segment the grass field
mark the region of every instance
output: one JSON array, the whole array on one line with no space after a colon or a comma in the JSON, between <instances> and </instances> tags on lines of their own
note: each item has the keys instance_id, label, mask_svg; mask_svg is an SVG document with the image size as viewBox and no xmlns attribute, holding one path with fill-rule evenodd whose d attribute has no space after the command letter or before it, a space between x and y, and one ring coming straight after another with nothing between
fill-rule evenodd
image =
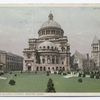
<instances>
[{"instance_id":1,"label":"grass field","mask_svg":"<svg viewBox=\"0 0 100 100\"><path fill-rule=\"evenodd\" d=\"M45 92L45 91L47 87L47 83L49 79L49 78L53 78L52 79L54 83L55 90L58 92L100 92L100 79L93 79L87 78L83 78L82 77L83 81L84 82L80 83L76 80L78 80L78 78L71 78L67 79L62 76L64 75L55 75L53 74L49 76L46 76L46 74L41 74L25 73L17 73L17 77L14 76L14 74L5 74L4 76L8 78L5 80L0 79L0 92ZM11 86L8 84L10 79L14 79L16 81L16 85L12 86Z\"/></svg>"}]
</instances>

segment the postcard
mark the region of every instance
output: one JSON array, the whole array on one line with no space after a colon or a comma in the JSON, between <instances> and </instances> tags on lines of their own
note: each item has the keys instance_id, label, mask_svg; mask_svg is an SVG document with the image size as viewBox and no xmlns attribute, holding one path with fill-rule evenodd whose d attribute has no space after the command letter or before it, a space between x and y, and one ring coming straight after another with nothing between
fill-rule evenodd
<instances>
[{"instance_id":1,"label":"postcard","mask_svg":"<svg viewBox=\"0 0 100 100\"><path fill-rule=\"evenodd\" d=\"M100 4L0 4L0 96L100 96L100 12Z\"/></svg>"}]
</instances>

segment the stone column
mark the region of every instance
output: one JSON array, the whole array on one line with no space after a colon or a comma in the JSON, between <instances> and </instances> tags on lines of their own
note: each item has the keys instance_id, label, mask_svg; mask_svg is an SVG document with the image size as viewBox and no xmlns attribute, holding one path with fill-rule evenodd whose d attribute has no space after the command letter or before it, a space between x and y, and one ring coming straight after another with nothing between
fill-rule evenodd
<instances>
[{"instance_id":1,"label":"stone column","mask_svg":"<svg viewBox=\"0 0 100 100\"><path fill-rule=\"evenodd\" d=\"M55 64L57 64L56 60L57 56L55 56L54 60L55 58Z\"/></svg>"},{"instance_id":2,"label":"stone column","mask_svg":"<svg viewBox=\"0 0 100 100\"><path fill-rule=\"evenodd\" d=\"M42 56L40 56L40 62L42 65Z\"/></svg>"},{"instance_id":3,"label":"stone column","mask_svg":"<svg viewBox=\"0 0 100 100\"><path fill-rule=\"evenodd\" d=\"M47 64L48 63L47 60L47 54L45 57L45 63Z\"/></svg>"}]
</instances>

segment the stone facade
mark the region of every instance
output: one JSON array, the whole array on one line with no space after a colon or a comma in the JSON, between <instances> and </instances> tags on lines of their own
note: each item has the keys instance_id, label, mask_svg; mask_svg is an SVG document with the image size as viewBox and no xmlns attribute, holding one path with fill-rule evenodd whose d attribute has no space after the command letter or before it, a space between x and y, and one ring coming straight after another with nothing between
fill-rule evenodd
<instances>
[{"instance_id":1,"label":"stone facade","mask_svg":"<svg viewBox=\"0 0 100 100\"><path fill-rule=\"evenodd\" d=\"M90 57L89 58L89 54L88 53L83 55L84 54L79 53L81 52L76 51L71 58L71 63L72 61L71 66L71 68L72 70L76 70L88 72L91 71L96 70L96 68L94 60Z\"/></svg>"},{"instance_id":2,"label":"stone facade","mask_svg":"<svg viewBox=\"0 0 100 100\"><path fill-rule=\"evenodd\" d=\"M56 71L60 69L63 69L65 71L70 71L70 46L68 42L67 36L64 36L64 32L60 25L55 21L54 22L53 15L51 12L48 17L49 18L48 21L45 22L41 27L38 32L39 37L37 38L35 38L29 39L29 47L24 49L23 53L24 55L24 63L23 70L26 71L48 71L48 70L52 71Z\"/></svg>"},{"instance_id":3,"label":"stone facade","mask_svg":"<svg viewBox=\"0 0 100 100\"><path fill-rule=\"evenodd\" d=\"M95 66L98 68L96 69L100 69L100 40L97 40L99 39L95 36L91 45L92 49L91 52L91 56L95 63Z\"/></svg>"},{"instance_id":4,"label":"stone facade","mask_svg":"<svg viewBox=\"0 0 100 100\"><path fill-rule=\"evenodd\" d=\"M0 51L0 72L4 71L6 68L6 52L1 50Z\"/></svg>"},{"instance_id":5,"label":"stone facade","mask_svg":"<svg viewBox=\"0 0 100 100\"><path fill-rule=\"evenodd\" d=\"M4 51L1 51L0 49L0 71L4 72L15 71L21 71L23 68L23 57L19 56L15 54Z\"/></svg>"},{"instance_id":6,"label":"stone facade","mask_svg":"<svg viewBox=\"0 0 100 100\"><path fill-rule=\"evenodd\" d=\"M76 50L74 54L72 55L71 60L72 64L71 62L72 69L77 70L83 70L83 60L87 58L84 57L86 56L82 54Z\"/></svg>"}]
</instances>

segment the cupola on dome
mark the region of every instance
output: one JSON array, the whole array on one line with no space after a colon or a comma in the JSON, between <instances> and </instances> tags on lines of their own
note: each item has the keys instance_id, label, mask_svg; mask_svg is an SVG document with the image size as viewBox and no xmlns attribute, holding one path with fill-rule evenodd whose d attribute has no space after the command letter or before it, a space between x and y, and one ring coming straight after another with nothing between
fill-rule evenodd
<instances>
[{"instance_id":1,"label":"cupola on dome","mask_svg":"<svg viewBox=\"0 0 100 100\"><path fill-rule=\"evenodd\" d=\"M59 24L55 21L53 19L53 14L51 12L48 17L49 19L49 20L42 24L41 28L52 27L61 28L60 24Z\"/></svg>"}]
</instances>

